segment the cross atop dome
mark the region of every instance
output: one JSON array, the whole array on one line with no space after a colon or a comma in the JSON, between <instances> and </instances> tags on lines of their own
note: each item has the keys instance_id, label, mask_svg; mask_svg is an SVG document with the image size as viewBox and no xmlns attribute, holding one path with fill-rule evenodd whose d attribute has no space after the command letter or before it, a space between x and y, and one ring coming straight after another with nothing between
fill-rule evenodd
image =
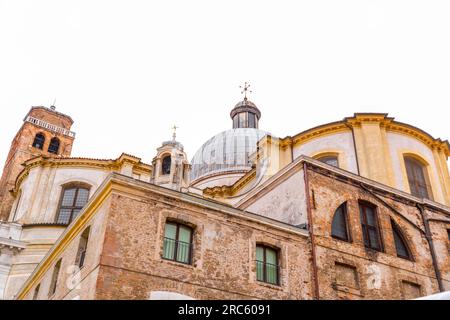
<instances>
[{"instance_id":1,"label":"cross atop dome","mask_svg":"<svg viewBox=\"0 0 450 320\"><path fill-rule=\"evenodd\" d=\"M252 92L250 89L249 91L250 85L247 81L246 83L245 81L244 86L240 86L238 87L242 89L241 94L244 94L244 100L247 100L247 92L252 93Z\"/></svg>"}]
</instances>

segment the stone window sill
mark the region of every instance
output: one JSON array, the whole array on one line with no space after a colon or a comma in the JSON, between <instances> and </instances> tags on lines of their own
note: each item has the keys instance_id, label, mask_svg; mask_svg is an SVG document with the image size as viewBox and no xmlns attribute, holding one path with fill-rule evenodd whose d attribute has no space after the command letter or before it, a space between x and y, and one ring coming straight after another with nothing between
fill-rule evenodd
<instances>
[{"instance_id":1,"label":"stone window sill","mask_svg":"<svg viewBox=\"0 0 450 320\"><path fill-rule=\"evenodd\" d=\"M333 286L335 290L342 292L349 293L358 296L362 297L363 296L360 289L346 286L344 285L338 284L334 284Z\"/></svg>"},{"instance_id":2,"label":"stone window sill","mask_svg":"<svg viewBox=\"0 0 450 320\"><path fill-rule=\"evenodd\" d=\"M276 285L260 281L257 280L256 283L261 286L276 290L281 291L283 291L283 287L280 285Z\"/></svg>"},{"instance_id":3,"label":"stone window sill","mask_svg":"<svg viewBox=\"0 0 450 320\"><path fill-rule=\"evenodd\" d=\"M166 263L174 266L187 268L188 269L195 269L195 266L192 264L187 264L180 262L175 261L162 258L161 261L162 263Z\"/></svg>"}]
</instances>

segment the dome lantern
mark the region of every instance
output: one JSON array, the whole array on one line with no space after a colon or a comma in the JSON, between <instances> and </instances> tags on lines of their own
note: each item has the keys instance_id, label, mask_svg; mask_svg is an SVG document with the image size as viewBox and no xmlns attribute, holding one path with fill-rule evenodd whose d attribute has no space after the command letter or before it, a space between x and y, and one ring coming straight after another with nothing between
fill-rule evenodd
<instances>
[{"instance_id":1,"label":"dome lantern","mask_svg":"<svg viewBox=\"0 0 450 320\"><path fill-rule=\"evenodd\" d=\"M242 88L242 94L244 94L244 99L237 104L236 105L231 112L230 115L233 121L233 129L244 128L250 128L257 129L259 120L261 116L261 112L259 110L256 105L247 98L247 92L253 92L249 89L250 85L246 81L244 85L239 87Z\"/></svg>"}]
</instances>

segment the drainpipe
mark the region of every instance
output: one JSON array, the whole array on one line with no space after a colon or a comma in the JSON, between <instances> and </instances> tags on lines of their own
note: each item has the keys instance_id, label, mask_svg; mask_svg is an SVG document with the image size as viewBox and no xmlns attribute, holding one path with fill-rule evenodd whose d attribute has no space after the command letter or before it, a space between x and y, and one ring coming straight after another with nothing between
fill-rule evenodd
<instances>
[{"instance_id":1,"label":"drainpipe","mask_svg":"<svg viewBox=\"0 0 450 320\"><path fill-rule=\"evenodd\" d=\"M313 229L313 223L309 191L310 187L309 182L309 177L307 171L307 165L304 161L303 166L305 185L305 190L307 206L308 228L309 233L311 241L312 266L313 270L314 286L314 297L316 300L320 300L319 288L318 273L316 256L315 239Z\"/></svg>"},{"instance_id":2,"label":"drainpipe","mask_svg":"<svg viewBox=\"0 0 450 320\"><path fill-rule=\"evenodd\" d=\"M430 229L429 224L429 219L426 218L426 214L422 205L420 204L416 204L417 208L418 208L422 218L424 224L425 230L425 236L427 240L430 249L433 265L435 272L440 292L444 292L445 291L440 271L438 267L435 249Z\"/></svg>"},{"instance_id":3,"label":"drainpipe","mask_svg":"<svg viewBox=\"0 0 450 320\"><path fill-rule=\"evenodd\" d=\"M352 137L354 150L356 162L357 168L357 172L359 176L360 174L359 162L358 155L356 145L355 139L354 128L346 122L343 123L350 129L352 133Z\"/></svg>"}]
</instances>

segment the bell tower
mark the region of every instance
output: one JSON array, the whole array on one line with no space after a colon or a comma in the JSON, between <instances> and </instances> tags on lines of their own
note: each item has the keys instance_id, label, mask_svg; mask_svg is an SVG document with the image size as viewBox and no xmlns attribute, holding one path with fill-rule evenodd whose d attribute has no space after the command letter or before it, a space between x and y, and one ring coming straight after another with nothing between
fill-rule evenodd
<instances>
[{"instance_id":1,"label":"bell tower","mask_svg":"<svg viewBox=\"0 0 450 320\"><path fill-rule=\"evenodd\" d=\"M173 126L173 140L163 142L162 146L157 149L157 156L153 159L152 164L154 169L153 172L152 183L168 188L179 191L183 188L187 188L189 186L190 178L190 171L191 167L187 158L183 145L176 140L176 126Z\"/></svg>"},{"instance_id":2,"label":"bell tower","mask_svg":"<svg viewBox=\"0 0 450 320\"><path fill-rule=\"evenodd\" d=\"M74 122L70 117L57 111L53 105L49 108L41 106L37 106L31 108L27 115L25 116L23 124L13 140L5 163L2 176L0 182L0 220L7 220L9 216L14 199L10 191L14 186L16 178L23 168L22 164L29 159L41 155L51 157L70 157L73 143L75 137L75 133L69 130Z\"/></svg>"}]
</instances>

